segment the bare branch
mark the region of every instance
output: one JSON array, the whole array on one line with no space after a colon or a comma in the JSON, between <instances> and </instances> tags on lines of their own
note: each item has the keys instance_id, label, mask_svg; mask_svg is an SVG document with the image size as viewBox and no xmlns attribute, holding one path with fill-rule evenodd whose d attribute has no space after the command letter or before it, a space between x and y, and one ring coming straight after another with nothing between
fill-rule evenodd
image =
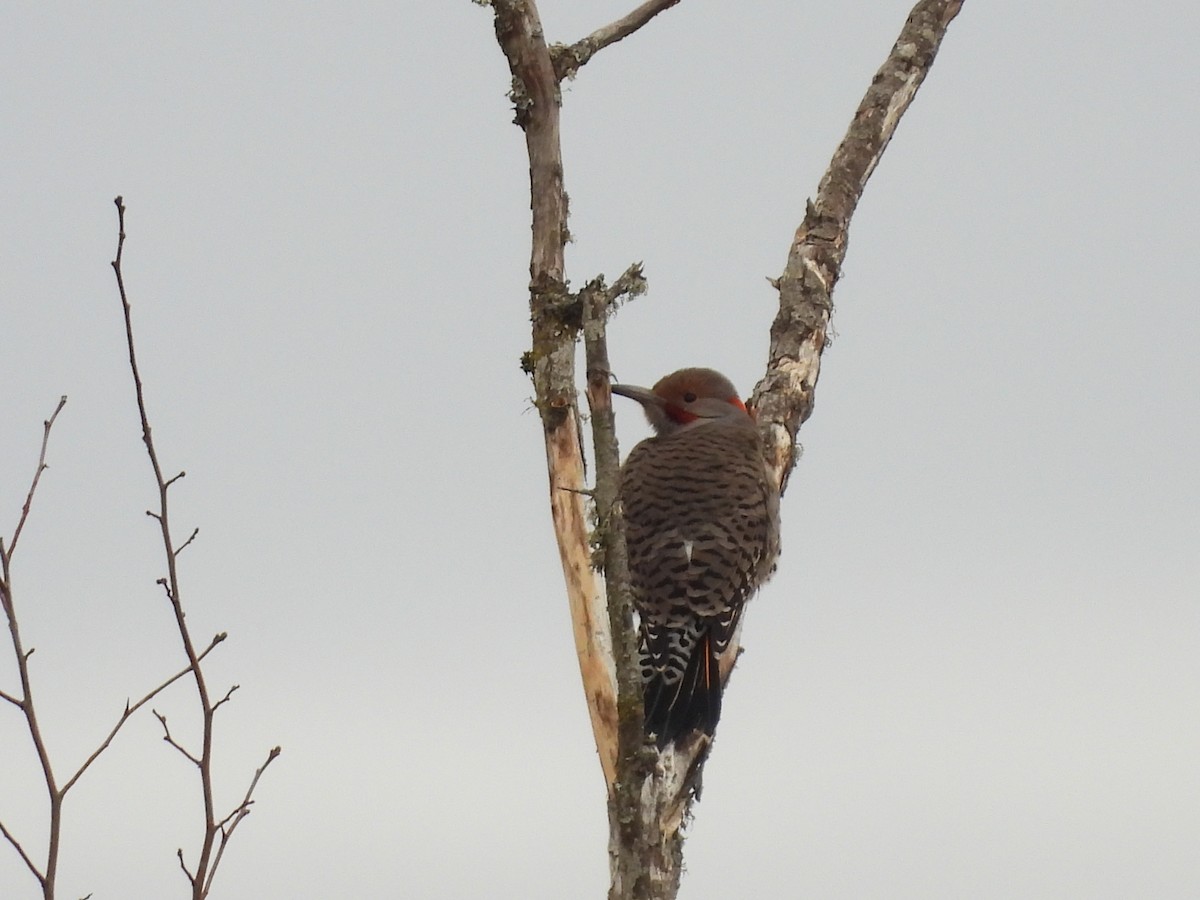
<instances>
[{"instance_id":1,"label":"bare branch","mask_svg":"<svg viewBox=\"0 0 1200 900\"><path fill-rule=\"evenodd\" d=\"M595 31L586 37L569 46L557 44L550 49L557 79L570 78L600 50L629 36L646 24L659 13L676 5L680 0L648 0L627 15Z\"/></svg>"},{"instance_id":2,"label":"bare branch","mask_svg":"<svg viewBox=\"0 0 1200 900\"><path fill-rule=\"evenodd\" d=\"M175 556L178 557L180 553L195 540L199 532L199 528L196 527L186 541L175 550Z\"/></svg>"},{"instance_id":3,"label":"bare branch","mask_svg":"<svg viewBox=\"0 0 1200 900\"><path fill-rule=\"evenodd\" d=\"M204 896L211 890L212 882L224 852L237 826L250 812L253 803L252 796L262 775L270 764L281 754L281 747L277 746L270 750L266 760L255 772L242 802L218 824L220 839L204 888Z\"/></svg>"},{"instance_id":4,"label":"bare branch","mask_svg":"<svg viewBox=\"0 0 1200 900\"><path fill-rule=\"evenodd\" d=\"M21 700L5 692L2 697L18 706L24 715L27 729L33 743L49 798L48 847L44 875L34 867L20 845L5 828L4 834L37 877L46 896L53 896L57 869L61 830L62 795L58 787L48 749L40 728L29 667L34 648L25 649L17 615L11 580L11 560L21 533L29 515L33 500L42 472L48 467L45 462L51 430L67 399L64 394L60 399L52 415L45 421L38 463L10 544L6 549L0 540L0 601L7 619L11 644L17 664L21 690Z\"/></svg>"},{"instance_id":5,"label":"bare branch","mask_svg":"<svg viewBox=\"0 0 1200 900\"><path fill-rule=\"evenodd\" d=\"M516 121L525 135L530 172L532 223L530 266L530 304L533 346L526 356L526 368L533 377L537 406L541 416L549 480L551 513L566 585L574 638L585 694L606 785L612 785L616 777L615 743L607 743L602 735L617 731L616 693L605 600L591 563L588 521L581 493L585 479L575 381L575 344L581 322L578 299L569 295L564 278L564 246L569 236L559 133L560 91L535 0L493 0L496 36L511 70Z\"/></svg>"},{"instance_id":6,"label":"bare branch","mask_svg":"<svg viewBox=\"0 0 1200 900\"><path fill-rule=\"evenodd\" d=\"M17 852L26 865L29 870L43 887L44 889L46 885L46 878L27 854L21 844L8 830L0 820L0 832L4 837Z\"/></svg>"},{"instance_id":7,"label":"bare branch","mask_svg":"<svg viewBox=\"0 0 1200 900\"><path fill-rule=\"evenodd\" d=\"M239 689L240 685L235 684L229 689L224 697L213 705L213 712L222 705L228 702L235 691Z\"/></svg>"},{"instance_id":8,"label":"bare branch","mask_svg":"<svg viewBox=\"0 0 1200 900\"><path fill-rule=\"evenodd\" d=\"M0 698L11 703L20 709L24 709L24 705L22 701L4 691L0 690Z\"/></svg>"},{"instance_id":9,"label":"bare branch","mask_svg":"<svg viewBox=\"0 0 1200 900\"><path fill-rule=\"evenodd\" d=\"M42 473L48 467L45 461L50 433L56 418L67 402L67 395L62 395L52 415L43 423L44 427L40 453L37 467L23 505L22 511L12 537L6 551L0 543L0 552L4 559L4 581L8 581L8 567L22 531L30 512L33 499Z\"/></svg>"},{"instance_id":10,"label":"bare branch","mask_svg":"<svg viewBox=\"0 0 1200 900\"><path fill-rule=\"evenodd\" d=\"M594 495L594 491L586 488L577 488L562 486L560 486L556 489L563 491L570 492L591 499Z\"/></svg>"},{"instance_id":11,"label":"bare branch","mask_svg":"<svg viewBox=\"0 0 1200 900\"><path fill-rule=\"evenodd\" d=\"M594 499L597 522L595 536L606 584L606 602L616 679L618 718L597 735L597 742L612 747L610 751L618 760L618 782L622 761L642 744L642 718L641 677L637 662L637 637L634 625L625 546L624 523L617 500L620 464L611 399L611 368L607 351L606 322L619 293L608 288L601 277L592 280L581 292L588 400L593 437L596 471ZM627 286L636 277L643 288L645 283L638 265L625 272ZM610 796L616 797L617 781L610 784Z\"/></svg>"},{"instance_id":12,"label":"bare branch","mask_svg":"<svg viewBox=\"0 0 1200 900\"><path fill-rule=\"evenodd\" d=\"M622 304L626 301L645 294L648 289L648 283L644 275L642 262L636 262L631 264L617 279L612 286L602 290L602 305L589 313L585 305L584 311L586 328L587 316L592 315L592 321L601 316L606 320L611 317ZM599 286L603 289L603 280L599 278ZM607 358L606 346L603 351L603 357ZM606 343L606 338L601 334L601 340ZM585 344L587 336L585 331Z\"/></svg>"},{"instance_id":13,"label":"bare branch","mask_svg":"<svg viewBox=\"0 0 1200 900\"><path fill-rule=\"evenodd\" d=\"M167 718L156 710L151 710L160 723L164 730L164 740L178 751L186 758L199 768L203 769L202 760L193 755L176 741L173 738L169 730Z\"/></svg>"},{"instance_id":14,"label":"bare branch","mask_svg":"<svg viewBox=\"0 0 1200 900\"><path fill-rule=\"evenodd\" d=\"M191 884L195 888L197 884L195 876L188 870L184 860L182 848L177 848L177 857L180 867Z\"/></svg>"},{"instance_id":15,"label":"bare branch","mask_svg":"<svg viewBox=\"0 0 1200 900\"><path fill-rule=\"evenodd\" d=\"M187 751L171 737L165 716L154 711L164 729L164 739L194 764L199 769L204 811L204 835L194 874L187 869L180 848L179 861L192 887L192 900L204 900L212 874L217 837L221 832L215 815L212 761L213 749L214 712L222 704L228 701L236 686L214 704L211 699L200 661L208 650L198 654L188 626L182 602L178 566L178 554L195 539L198 529L178 548L174 544L169 519L168 495L170 487L186 474L182 471L168 480L164 477L153 438L136 354L130 305L122 273L122 260L125 238L125 207L120 196L114 201L117 208L119 232L116 257L112 263L123 310L130 371L133 378L144 443L158 490L158 511L149 513L158 523L167 569L166 577L158 579L170 602L176 625L188 663L187 671L192 673L200 706L202 727L201 750L198 757ZM226 638L224 633L219 633L213 640L208 649Z\"/></svg>"},{"instance_id":16,"label":"bare branch","mask_svg":"<svg viewBox=\"0 0 1200 900\"><path fill-rule=\"evenodd\" d=\"M85 761L60 790L64 796L95 760L106 750L125 723L143 706L168 687L190 672L192 667L188 666L169 678L131 705L128 700L124 711L107 736ZM208 647L198 655L198 660L203 660L224 638L225 634L219 634L213 638ZM165 729L166 722L162 720Z\"/></svg>"},{"instance_id":17,"label":"bare branch","mask_svg":"<svg viewBox=\"0 0 1200 900\"><path fill-rule=\"evenodd\" d=\"M643 686L622 512L618 500L620 460L611 401L611 369L607 349L606 322L620 296L646 289L640 265L631 266L610 290L597 278L582 290L588 398L592 426L596 471L597 554L602 558L616 675L619 716L616 733L603 735L617 747L617 780L610 785L609 808L611 898L637 897L634 885L654 886L644 896L657 898L663 888L673 897L681 874L682 840L677 829L663 828L660 806L673 803L675 795L663 793L654 779L660 756L644 737Z\"/></svg>"},{"instance_id":18,"label":"bare branch","mask_svg":"<svg viewBox=\"0 0 1200 900\"><path fill-rule=\"evenodd\" d=\"M832 292L840 274L847 247L849 223L864 188L888 144L900 120L929 71L948 26L962 7L962 0L922 0L916 4L889 55L873 79L827 169L795 235L784 272L774 284L779 288L780 310L772 326L768 367L764 379L756 386L751 403L763 428L767 458L784 489L795 462L796 432L811 414L832 308Z\"/></svg>"}]
</instances>

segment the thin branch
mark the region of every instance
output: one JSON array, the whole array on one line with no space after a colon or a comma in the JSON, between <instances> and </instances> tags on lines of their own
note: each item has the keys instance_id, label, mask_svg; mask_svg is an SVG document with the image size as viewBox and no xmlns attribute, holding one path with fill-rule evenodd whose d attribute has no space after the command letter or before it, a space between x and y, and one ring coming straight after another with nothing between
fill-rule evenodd
<instances>
[{"instance_id":1,"label":"thin branch","mask_svg":"<svg viewBox=\"0 0 1200 900\"><path fill-rule=\"evenodd\" d=\"M11 561L20 535L31 510L33 498L43 471L47 468L46 457L51 429L67 399L64 394L60 399L52 415L45 421L38 463L12 539L7 549L0 543L0 601L7 618L11 643L16 660L21 688L21 701L6 693L4 697L17 705L22 711L42 771L49 802L48 840L45 873L40 873L31 865L19 843L5 830L5 835L38 877L45 897L52 898L54 893L61 835L62 794L58 787L47 745L40 729L29 666L33 648L25 650L17 616L11 581Z\"/></svg>"},{"instance_id":2,"label":"thin branch","mask_svg":"<svg viewBox=\"0 0 1200 900\"><path fill-rule=\"evenodd\" d=\"M107 736L62 788L61 793L65 795L95 760L106 750L125 723L143 706L168 687L190 672L191 668L189 665L165 681L131 705L127 702L126 708ZM203 659L220 643L227 637L223 632L214 637L207 648L198 655L198 661Z\"/></svg>"},{"instance_id":3,"label":"thin branch","mask_svg":"<svg viewBox=\"0 0 1200 900\"><path fill-rule=\"evenodd\" d=\"M564 486L560 486L556 489L563 491L573 493L590 499L594 497L594 491L587 488L577 488Z\"/></svg>"},{"instance_id":4,"label":"thin branch","mask_svg":"<svg viewBox=\"0 0 1200 900\"><path fill-rule=\"evenodd\" d=\"M621 760L642 745L642 690L625 543L624 522L617 502L620 464L610 389L612 378L606 339L606 323L619 298L627 294L644 292L646 284L639 264L632 265L611 289L607 288L602 277L593 280L580 293L583 307L587 392L595 455L596 483L593 494L597 520L596 532L606 585L606 595L616 674L619 718L616 731L604 736L605 741L616 743Z\"/></svg>"},{"instance_id":5,"label":"thin branch","mask_svg":"<svg viewBox=\"0 0 1200 900\"><path fill-rule=\"evenodd\" d=\"M46 878L37 867L32 860L27 854L21 844L8 830L0 820L0 832L4 837L17 852L28 868L44 889L46 885Z\"/></svg>"},{"instance_id":6,"label":"thin branch","mask_svg":"<svg viewBox=\"0 0 1200 900\"><path fill-rule=\"evenodd\" d=\"M196 527L191 534L183 544L174 550L176 557L194 541L198 535L199 531L199 527Z\"/></svg>"},{"instance_id":7,"label":"thin branch","mask_svg":"<svg viewBox=\"0 0 1200 900\"><path fill-rule=\"evenodd\" d=\"M197 767L203 770L204 767L202 759L193 755L173 738L169 730L167 718L156 710L151 710L160 723L164 730L164 737L163 739Z\"/></svg>"},{"instance_id":8,"label":"thin branch","mask_svg":"<svg viewBox=\"0 0 1200 900\"><path fill-rule=\"evenodd\" d=\"M23 702L4 691L0 690L0 698L9 702L21 709L23 709Z\"/></svg>"},{"instance_id":9,"label":"thin branch","mask_svg":"<svg viewBox=\"0 0 1200 900\"><path fill-rule=\"evenodd\" d=\"M40 453L37 467L23 505L22 511L12 537L6 551L0 542L0 553L4 560L4 581L8 583L8 567L22 531L30 512L33 499L42 473L48 467L45 461L51 429L57 417L67 402L67 395L62 395L52 415L43 423L44 427Z\"/></svg>"},{"instance_id":10,"label":"thin branch","mask_svg":"<svg viewBox=\"0 0 1200 900\"><path fill-rule=\"evenodd\" d=\"M189 871L185 863L182 848L177 848L177 857L180 867L192 885L194 890L197 884L195 876Z\"/></svg>"},{"instance_id":11,"label":"thin branch","mask_svg":"<svg viewBox=\"0 0 1200 900\"><path fill-rule=\"evenodd\" d=\"M602 49L631 35L660 13L676 5L680 0L649 0L620 19L598 29L586 37L569 46L557 44L550 49L557 80L572 78L580 68Z\"/></svg>"},{"instance_id":12,"label":"thin branch","mask_svg":"<svg viewBox=\"0 0 1200 900\"><path fill-rule=\"evenodd\" d=\"M204 888L205 896L211 889L212 883L226 847L239 823L249 814L253 803L252 796L262 775L268 767L281 753L281 747L277 746L270 750L266 760L256 771L241 803L219 823L220 839Z\"/></svg>"},{"instance_id":13,"label":"thin branch","mask_svg":"<svg viewBox=\"0 0 1200 900\"><path fill-rule=\"evenodd\" d=\"M596 472L597 545L604 572L617 682L619 722L616 734L604 736L617 744L617 781L610 787L609 812L610 899L619 900L632 896L669 897L676 893L682 869L682 838L677 827L664 827L668 812L676 807L680 791L663 780L663 774L676 768L676 757L694 747L699 755L708 745L688 744L686 750L674 746L660 755L644 736L643 687L623 518L618 500L620 461L611 400L611 369L607 349L606 322L622 297L644 292L646 284L639 265L631 266L609 290L599 277L580 291L583 307L588 399L592 425Z\"/></svg>"},{"instance_id":14,"label":"thin branch","mask_svg":"<svg viewBox=\"0 0 1200 900\"><path fill-rule=\"evenodd\" d=\"M224 697L218 701L213 706L213 710L214 712L222 705L228 702L235 691L239 689L240 685L234 684L236 685L231 686Z\"/></svg>"}]
</instances>

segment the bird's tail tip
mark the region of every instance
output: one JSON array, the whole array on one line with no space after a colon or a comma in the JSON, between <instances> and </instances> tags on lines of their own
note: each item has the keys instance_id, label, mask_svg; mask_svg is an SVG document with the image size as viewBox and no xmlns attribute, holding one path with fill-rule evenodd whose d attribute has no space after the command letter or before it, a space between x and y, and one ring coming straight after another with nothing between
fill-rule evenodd
<instances>
[{"instance_id":1,"label":"bird's tail tip","mask_svg":"<svg viewBox=\"0 0 1200 900\"><path fill-rule=\"evenodd\" d=\"M661 672L655 672L646 682L644 689L645 734L652 737L659 750L695 731L700 731L710 737L714 734L721 712L722 686L719 669L719 662L710 634L705 633L695 645L683 677L673 684L666 681Z\"/></svg>"}]
</instances>

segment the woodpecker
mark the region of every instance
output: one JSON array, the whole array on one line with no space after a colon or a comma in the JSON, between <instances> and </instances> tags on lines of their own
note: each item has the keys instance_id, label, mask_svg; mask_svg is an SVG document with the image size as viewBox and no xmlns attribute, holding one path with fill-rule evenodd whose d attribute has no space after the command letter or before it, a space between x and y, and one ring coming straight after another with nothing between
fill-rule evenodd
<instances>
[{"instance_id":1,"label":"woodpecker","mask_svg":"<svg viewBox=\"0 0 1200 900\"><path fill-rule=\"evenodd\" d=\"M619 497L623 508L633 600L639 617L641 669L644 687L645 731L660 749L696 730L712 737L720 715L723 686L717 662L731 640L746 602L773 572L779 549L779 493L763 458L761 439L754 419L727 378L708 368L684 368L663 378L650 389L622 384L612 385L613 393L638 401L655 433L635 446L622 467Z\"/></svg>"}]
</instances>

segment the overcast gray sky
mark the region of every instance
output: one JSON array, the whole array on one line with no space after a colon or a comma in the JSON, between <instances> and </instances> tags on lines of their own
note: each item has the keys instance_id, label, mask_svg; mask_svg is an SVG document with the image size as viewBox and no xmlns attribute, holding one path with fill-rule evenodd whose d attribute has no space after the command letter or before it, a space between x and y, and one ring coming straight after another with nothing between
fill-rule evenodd
<instances>
[{"instance_id":1,"label":"overcast gray sky","mask_svg":"<svg viewBox=\"0 0 1200 900\"><path fill-rule=\"evenodd\" d=\"M216 881L220 898L430 897L550 899L603 896L607 883L605 796L582 698L547 507L540 430L517 359L529 343L527 165L489 12L462 0L429 3L10 3L1 36L0 531L11 535L36 458L42 421L66 393L45 476L15 560L14 580L47 736L61 772L74 769L124 706L183 663L158 578L151 473L142 451L112 270L117 193L129 206L125 263L150 409L165 467L188 472L173 492L176 528L201 534L181 559L185 599L197 638L230 632L208 669L214 687L243 686L218 716L219 804L230 808L271 745L284 746ZM1196 17L1190 4L968 3L870 184L855 220L814 413L784 506L779 574L749 609L739 667L689 839L684 897L1200 897L1200 453ZM805 202L911 6L908 0L741 4L686 0L630 40L606 50L566 87L563 121L573 283L643 260L652 291L620 313L609 334L620 379L644 384L684 364L718 367L747 394L763 370L777 276ZM175 847L195 856L199 807L193 775L147 712L131 724L67 800L61 897L183 897ZM0 818L40 853L45 805L35 758L16 710L0 707ZM542 1L549 38L569 42L628 10L634 0ZM10 848L0 846L0 898L35 897L35 886ZM157 704L182 738L195 734L191 694L183 683ZM633 405L618 408L624 449L648 433ZM0 688L17 690L12 653L0 652Z\"/></svg>"}]
</instances>

